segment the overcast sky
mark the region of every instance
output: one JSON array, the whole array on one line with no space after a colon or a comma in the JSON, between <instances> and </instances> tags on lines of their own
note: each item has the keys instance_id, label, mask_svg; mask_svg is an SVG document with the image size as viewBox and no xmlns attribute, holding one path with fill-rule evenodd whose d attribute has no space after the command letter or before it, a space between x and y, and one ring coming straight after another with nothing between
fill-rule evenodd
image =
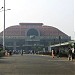
<instances>
[{"instance_id":1,"label":"overcast sky","mask_svg":"<svg viewBox=\"0 0 75 75\"><path fill-rule=\"evenodd\" d=\"M74 36L74 0L6 0L4 1L6 1L6 10L8 9L12 9L7 11L6 12L6 28L10 26L17 25L21 22L32 23L37 23L35 22L40 23L44 23L46 25L52 26L57 28L59 29L68 35L72 37L73 40ZM3 12L0 12L0 33L3 29L3 23L4 21L3 16ZM0 7L4 6L3 5L3 2L4 0L2 0L0 0Z\"/></svg>"}]
</instances>

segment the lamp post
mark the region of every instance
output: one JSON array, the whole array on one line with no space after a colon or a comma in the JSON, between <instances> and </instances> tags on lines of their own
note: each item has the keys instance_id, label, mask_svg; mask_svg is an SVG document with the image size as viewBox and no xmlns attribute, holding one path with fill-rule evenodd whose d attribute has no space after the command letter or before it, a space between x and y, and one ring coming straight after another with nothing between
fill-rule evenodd
<instances>
[{"instance_id":1,"label":"lamp post","mask_svg":"<svg viewBox=\"0 0 75 75\"><path fill-rule=\"evenodd\" d=\"M59 36L59 43L61 47L61 36Z\"/></svg>"},{"instance_id":2,"label":"lamp post","mask_svg":"<svg viewBox=\"0 0 75 75\"><path fill-rule=\"evenodd\" d=\"M4 8L2 6L0 10Z\"/></svg>"},{"instance_id":3,"label":"lamp post","mask_svg":"<svg viewBox=\"0 0 75 75\"><path fill-rule=\"evenodd\" d=\"M5 0L4 1L4 27L3 31L4 29L3 34L3 49L5 52Z\"/></svg>"},{"instance_id":4,"label":"lamp post","mask_svg":"<svg viewBox=\"0 0 75 75\"><path fill-rule=\"evenodd\" d=\"M12 9L9 9L5 10L5 0L4 1L4 7L0 7L2 8L0 10L4 8L4 10L0 11L0 12L4 11L4 21L3 32L3 50L5 50L5 11L10 10Z\"/></svg>"}]
</instances>

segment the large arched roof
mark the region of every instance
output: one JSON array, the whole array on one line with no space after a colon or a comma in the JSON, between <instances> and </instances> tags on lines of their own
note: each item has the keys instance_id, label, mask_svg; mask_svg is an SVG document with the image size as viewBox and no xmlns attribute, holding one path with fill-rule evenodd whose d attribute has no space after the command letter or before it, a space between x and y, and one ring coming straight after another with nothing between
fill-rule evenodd
<instances>
[{"instance_id":1,"label":"large arched roof","mask_svg":"<svg viewBox=\"0 0 75 75\"><path fill-rule=\"evenodd\" d=\"M8 36L28 36L26 35L28 30L32 28L37 29L39 32L41 37L42 36L53 36L51 35L55 36L59 35L64 36L69 36L67 35L58 29L54 27L45 25L42 24L44 23L20 23L19 25L11 26L5 29L5 35ZM3 32L2 33L1 31L0 36L2 36Z\"/></svg>"}]
</instances>

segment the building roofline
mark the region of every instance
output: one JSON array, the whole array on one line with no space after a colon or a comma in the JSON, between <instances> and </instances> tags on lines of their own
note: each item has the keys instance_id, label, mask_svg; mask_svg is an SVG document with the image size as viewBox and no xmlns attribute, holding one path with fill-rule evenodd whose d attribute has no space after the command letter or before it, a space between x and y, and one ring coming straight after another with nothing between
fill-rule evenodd
<instances>
[{"instance_id":1,"label":"building roofline","mask_svg":"<svg viewBox=\"0 0 75 75\"><path fill-rule=\"evenodd\" d=\"M42 26L44 24L42 23L19 23L19 25L38 25Z\"/></svg>"}]
</instances>

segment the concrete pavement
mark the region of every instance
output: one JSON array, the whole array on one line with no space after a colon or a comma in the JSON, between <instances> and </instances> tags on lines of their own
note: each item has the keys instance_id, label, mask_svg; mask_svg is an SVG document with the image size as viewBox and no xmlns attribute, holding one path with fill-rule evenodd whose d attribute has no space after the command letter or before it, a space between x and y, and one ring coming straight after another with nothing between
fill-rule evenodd
<instances>
[{"instance_id":1,"label":"concrete pavement","mask_svg":"<svg viewBox=\"0 0 75 75\"><path fill-rule=\"evenodd\" d=\"M22 56L20 55L15 55L8 57L4 57L0 59L0 75L75 75L75 61L68 61L67 58L51 58L51 56L36 55L26 54Z\"/></svg>"}]
</instances>

